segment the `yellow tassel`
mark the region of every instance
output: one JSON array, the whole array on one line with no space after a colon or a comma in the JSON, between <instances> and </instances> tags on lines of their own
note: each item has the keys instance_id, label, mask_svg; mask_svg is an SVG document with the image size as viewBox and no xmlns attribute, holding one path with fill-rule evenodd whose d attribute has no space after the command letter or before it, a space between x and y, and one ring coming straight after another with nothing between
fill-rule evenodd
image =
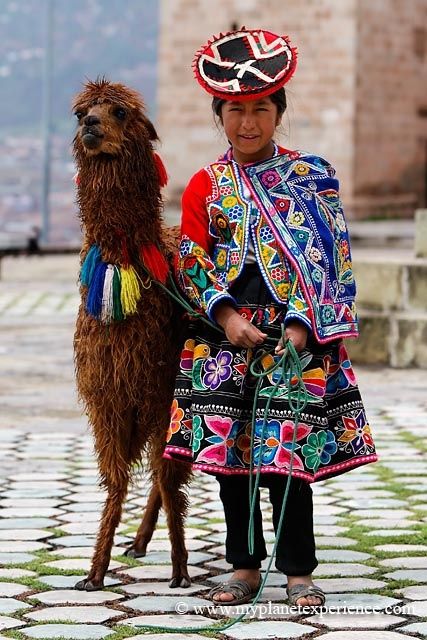
<instances>
[{"instance_id":1,"label":"yellow tassel","mask_svg":"<svg viewBox=\"0 0 427 640\"><path fill-rule=\"evenodd\" d=\"M121 281L121 303L124 316L135 314L137 311L137 304L141 297L140 287L135 269L131 265L128 268L120 267Z\"/></svg>"}]
</instances>

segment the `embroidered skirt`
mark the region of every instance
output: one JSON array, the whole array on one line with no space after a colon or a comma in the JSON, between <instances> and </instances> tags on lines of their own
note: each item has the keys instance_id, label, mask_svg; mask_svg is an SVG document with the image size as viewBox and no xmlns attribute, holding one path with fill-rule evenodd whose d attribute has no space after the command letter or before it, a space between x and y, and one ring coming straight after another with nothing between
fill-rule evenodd
<instances>
[{"instance_id":1,"label":"embroidered skirt","mask_svg":"<svg viewBox=\"0 0 427 640\"><path fill-rule=\"evenodd\" d=\"M256 381L248 369L251 360L263 353L262 366L266 369L279 357L271 355L281 335L281 326L287 309L274 301L256 265L247 266L231 292L237 303L239 313L269 336L262 345L254 349L235 347L228 342L225 336L199 321L192 323L181 356L164 456L191 462L194 469L213 474L249 474L253 403ZM376 460L375 448L358 387L344 344L340 340L323 346L309 336L306 349L299 353L308 400L297 428L292 469L292 475L311 482L331 477ZM277 374L273 373L263 379L256 410L253 458L255 466L261 461L261 473L288 474L294 428L294 417L289 405L287 387L284 383L271 403L262 436L262 427L266 404Z\"/></svg>"}]
</instances>

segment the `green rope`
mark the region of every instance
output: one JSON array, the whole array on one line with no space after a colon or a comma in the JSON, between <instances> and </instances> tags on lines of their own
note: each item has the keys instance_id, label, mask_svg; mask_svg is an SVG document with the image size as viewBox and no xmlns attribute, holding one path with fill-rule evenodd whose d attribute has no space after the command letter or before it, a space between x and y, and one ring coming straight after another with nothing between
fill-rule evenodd
<instances>
[{"instance_id":1,"label":"green rope","mask_svg":"<svg viewBox=\"0 0 427 640\"><path fill-rule=\"evenodd\" d=\"M194 310L188 301L183 297L176 284L172 276L169 275L169 282L172 287L172 291L160 281L154 280L145 267L143 267L154 283L158 285L162 289L176 302L182 307L183 307L192 319L200 320L213 329L219 332L223 333L223 329L218 325L212 322L202 314Z\"/></svg>"},{"instance_id":2,"label":"green rope","mask_svg":"<svg viewBox=\"0 0 427 640\"><path fill-rule=\"evenodd\" d=\"M302 377L301 363L292 341L287 341L284 352L275 364L264 370L261 363L263 358L271 352L265 351L251 362L250 371L258 380L253 403L250 457L249 486L250 517L248 531L249 554L253 555L254 543L254 515L256 496L259 486L261 472L262 452L262 445L260 451L259 458L255 473L255 486L253 486L253 478L254 468L253 455L256 412L260 391L264 378L278 370L279 375L268 398L264 412L261 433L261 443L263 443L264 434L270 406L280 387L286 384L289 404L294 416L294 427L288 476L273 548L266 571L257 593L252 602L252 606L256 605L262 595L276 552L281 533L292 474L297 430L301 414L306 406L308 399L308 395ZM135 627L167 633L199 633L205 631L221 632L242 621L248 613L243 613L237 617L219 625L192 627L165 627L154 625L135 625ZM220 327L212 323L199 313L194 311L177 289L174 280L170 278L173 284L174 293L160 282L152 280L157 284L173 299L187 310L191 316L206 322L210 327L222 332ZM214 601L213 606L229 606L227 601ZM282 324L282 340L284 345L284 328ZM261 364L261 369L256 369Z\"/></svg>"}]
</instances>

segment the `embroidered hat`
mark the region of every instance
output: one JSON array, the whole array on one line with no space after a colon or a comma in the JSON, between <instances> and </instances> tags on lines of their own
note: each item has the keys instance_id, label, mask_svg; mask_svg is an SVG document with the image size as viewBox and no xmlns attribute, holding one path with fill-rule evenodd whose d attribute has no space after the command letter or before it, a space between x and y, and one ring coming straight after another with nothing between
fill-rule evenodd
<instances>
[{"instance_id":1,"label":"embroidered hat","mask_svg":"<svg viewBox=\"0 0 427 640\"><path fill-rule=\"evenodd\" d=\"M291 46L287 36L280 36L265 30L250 30L243 27L239 30L215 36L197 52L193 62L194 73L197 80L207 92L219 98L230 100L234 97L243 100L266 96L276 91L289 80L295 71L297 56L297 49Z\"/></svg>"}]
</instances>

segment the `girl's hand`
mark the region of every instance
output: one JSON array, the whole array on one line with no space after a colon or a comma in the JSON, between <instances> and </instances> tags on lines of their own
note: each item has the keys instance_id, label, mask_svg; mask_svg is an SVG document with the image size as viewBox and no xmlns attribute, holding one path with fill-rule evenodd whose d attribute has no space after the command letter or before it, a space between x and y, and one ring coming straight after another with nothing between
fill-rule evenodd
<instances>
[{"instance_id":1,"label":"girl's hand","mask_svg":"<svg viewBox=\"0 0 427 640\"><path fill-rule=\"evenodd\" d=\"M263 343L268 334L263 333L247 320L241 317L237 311L229 305L220 303L215 311L215 317L216 321L224 330L229 342L235 346L248 348L252 348Z\"/></svg>"},{"instance_id":2,"label":"girl's hand","mask_svg":"<svg viewBox=\"0 0 427 640\"><path fill-rule=\"evenodd\" d=\"M302 351L306 346L308 335L308 329L301 323L297 321L293 321L288 324L285 330L285 336L286 340L290 340L293 344L297 352ZM285 350L281 338L275 350L276 355L283 355Z\"/></svg>"}]
</instances>

